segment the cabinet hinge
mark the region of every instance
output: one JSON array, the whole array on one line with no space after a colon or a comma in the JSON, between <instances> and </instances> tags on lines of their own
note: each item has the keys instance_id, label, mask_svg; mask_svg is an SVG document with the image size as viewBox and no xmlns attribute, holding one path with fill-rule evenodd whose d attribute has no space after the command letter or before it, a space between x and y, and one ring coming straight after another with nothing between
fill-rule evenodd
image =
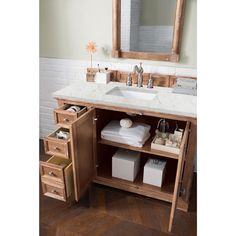
<instances>
[{"instance_id":1,"label":"cabinet hinge","mask_svg":"<svg viewBox=\"0 0 236 236\"><path fill-rule=\"evenodd\" d=\"M181 196L185 195L185 189L182 185L182 182L181 184L179 194Z\"/></svg>"},{"instance_id":2,"label":"cabinet hinge","mask_svg":"<svg viewBox=\"0 0 236 236\"><path fill-rule=\"evenodd\" d=\"M96 117L94 118L93 119L93 124L96 124L96 121L99 119Z\"/></svg>"},{"instance_id":3,"label":"cabinet hinge","mask_svg":"<svg viewBox=\"0 0 236 236\"><path fill-rule=\"evenodd\" d=\"M186 155L187 151L187 145L185 143L184 148L184 152Z\"/></svg>"}]
</instances>

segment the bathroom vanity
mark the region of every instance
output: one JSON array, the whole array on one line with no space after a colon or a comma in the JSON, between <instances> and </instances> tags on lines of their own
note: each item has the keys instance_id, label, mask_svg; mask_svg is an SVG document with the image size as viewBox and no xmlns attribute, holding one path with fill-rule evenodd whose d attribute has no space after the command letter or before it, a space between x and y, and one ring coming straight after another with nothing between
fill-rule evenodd
<instances>
[{"instance_id":1,"label":"bathroom vanity","mask_svg":"<svg viewBox=\"0 0 236 236\"><path fill-rule=\"evenodd\" d=\"M122 91L128 90L124 83L116 82L111 82L107 84L98 84L91 82L79 82L52 94L58 103L58 107L54 111L55 122L58 126L58 130L67 130L70 134L69 140L60 140L55 137L56 131L44 139L45 152L53 156L46 162L40 163L43 194L64 201L79 201L81 197L88 189L92 182L116 188L172 203L170 218L169 231L171 231L175 210L177 208L188 212L189 201L194 167L194 161L196 145L196 97L187 95L176 94L172 93L172 88L168 87L156 87L152 89L144 88L137 88L135 84L129 88L136 93L140 94L140 98L131 99L118 92L111 92L118 89ZM112 120L118 120L129 117L134 121L146 123L151 125L151 138L141 147L135 147L124 144L109 141L101 139L101 130ZM141 152L141 168L134 182L127 181L112 177L112 157L118 148L122 148ZM184 130L181 144L179 154L157 150L151 148L151 143L155 135L155 131L158 121L162 118L167 119L171 127L174 129L177 123L179 128ZM143 169L145 162L150 158L158 158L166 161L166 177L161 188L143 183ZM82 109L78 112L70 112L65 109L70 105L79 105ZM155 97L144 95L155 94Z\"/></svg>"}]
</instances>

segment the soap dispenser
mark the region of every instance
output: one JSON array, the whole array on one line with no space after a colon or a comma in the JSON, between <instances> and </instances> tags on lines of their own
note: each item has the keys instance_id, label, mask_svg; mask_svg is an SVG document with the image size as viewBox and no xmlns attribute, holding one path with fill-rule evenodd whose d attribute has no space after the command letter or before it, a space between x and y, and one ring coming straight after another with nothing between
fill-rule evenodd
<instances>
[{"instance_id":1,"label":"soap dispenser","mask_svg":"<svg viewBox=\"0 0 236 236\"><path fill-rule=\"evenodd\" d=\"M166 121L166 119L160 119L157 125L156 133L159 131L161 134L162 138L167 138L168 136L169 126L169 122Z\"/></svg>"}]
</instances>

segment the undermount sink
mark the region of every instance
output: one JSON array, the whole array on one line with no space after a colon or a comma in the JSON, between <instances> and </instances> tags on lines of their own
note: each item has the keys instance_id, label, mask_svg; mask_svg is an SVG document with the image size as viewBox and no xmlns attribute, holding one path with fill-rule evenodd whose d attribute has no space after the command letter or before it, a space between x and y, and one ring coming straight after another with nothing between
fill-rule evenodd
<instances>
[{"instance_id":1,"label":"undermount sink","mask_svg":"<svg viewBox=\"0 0 236 236\"><path fill-rule=\"evenodd\" d=\"M140 88L126 87L114 87L114 88L110 90L105 94L107 95L111 95L118 96L131 99L135 99L151 101L152 100L156 97L157 93L157 91L145 89Z\"/></svg>"}]
</instances>

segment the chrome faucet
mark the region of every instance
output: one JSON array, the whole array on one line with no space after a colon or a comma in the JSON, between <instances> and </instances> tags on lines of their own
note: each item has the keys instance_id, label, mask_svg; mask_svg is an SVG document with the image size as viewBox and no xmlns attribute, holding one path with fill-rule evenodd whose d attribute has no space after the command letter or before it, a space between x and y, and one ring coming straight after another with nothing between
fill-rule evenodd
<instances>
[{"instance_id":1,"label":"chrome faucet","mask_svg":"<svg viewBox=\"0 0 236 236\"><path fill-rule=\"evenodd\" d=\"M132 86L132 78L131 73L129 73L127 78L126 85L127 86Z\"/></svg>"},{"instance_id":2,"label":"chrome faucet","mask_svg":"<svg viewBox=\"0 0 236 236\"><path fill-rule=\"evenodd\" d=\"M137 76L137 87L142 87L143 85L143 71L142 64L141 62L139 68L136 64L133 70L134 74L135 72Z\"/></svg>"},{"instance_id":3,"label":"chrome faucet","mask_svg":"<svg viewBox=\"0 0 236 236\"><path fill-rule=\"evenodd\" d=\"M147 88L153 88L153 80L152 75L151 73L148 81Z\"/></svg>"}]
</instances>

